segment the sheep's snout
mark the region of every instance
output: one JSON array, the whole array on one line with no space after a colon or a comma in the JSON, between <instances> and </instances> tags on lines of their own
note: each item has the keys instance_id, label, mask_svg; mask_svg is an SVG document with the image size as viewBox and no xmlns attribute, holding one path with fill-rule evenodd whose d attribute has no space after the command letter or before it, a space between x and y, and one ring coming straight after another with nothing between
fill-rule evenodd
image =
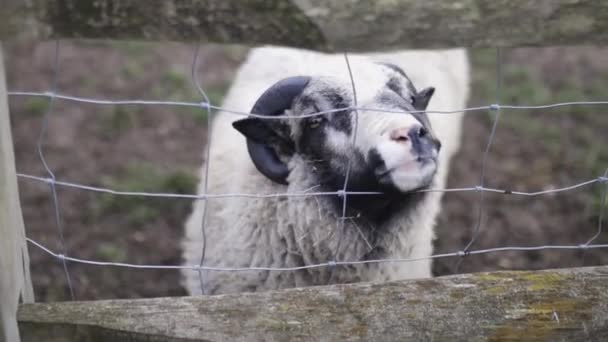
<instances>
[{"instance_id":1,"label":"sheep's snout","mask_svg":"<svg viewBox=\"0 0 608 342\"><path fill-rule=\"evenodd\" d=\"M393 141L399 143L411 143L412 154L417 157L415 158L419 161L436 158L438 152L441 146L440 142L432 136L426 128L420 125L414 125L407 127L401 127L390 131L389 138Z\"/></svg>"},{"instance_id":2,"label":"sheep's snout","mask_svg":"<svg viewBox=\"0 0 608 342\"><path fill-rule=\"evenodd\" d=\"M403 127L402 128L398 128L391 131L389 135L391 140L398 142L405 142L409 140L410 131L412 130L416 130L416 127L411 128Z\"/></svg>"},{"instance_id":3,"label":"sheep's snout","mask_svg":"<svg viewBox=\"0 0 608 342\"><path fill-rule=\"evenodd\" d=\"M425 187L430 184L437 169L437 161L439 154L440 144L430 129L418 123L409 123L411 124L400 125L385 132L375 148L382 163L380 168L376 170L375 174L380 183L392 185L401 191L406 192Z\"/></svg>"},{"instance_id":4,"label":"sheep's snout","mask_svg":"<svg viewBox=\"0 0 608 342\"><path fill-rule=\"evenodd\" d=\"M428 132L425 128L420 125L414 125L409 127L403 127L392 130L389 135L392 140L399 142L403 142L407 141L411 139L414 142L424 138L428 136Z\"/></svg>"}]
</instances>

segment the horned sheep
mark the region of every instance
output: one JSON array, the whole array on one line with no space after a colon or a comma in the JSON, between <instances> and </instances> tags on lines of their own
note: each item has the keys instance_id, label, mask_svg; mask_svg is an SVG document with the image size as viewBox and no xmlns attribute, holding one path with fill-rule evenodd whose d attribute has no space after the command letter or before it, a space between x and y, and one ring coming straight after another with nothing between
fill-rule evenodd
<instances>
[{"instance_id":1,"label":"horned sheep","mask_svg":"<svg viewBox=\"0 0 608 342\"><path fill-rule=\"evenodd\" d=\"M269 196L253 198L244 196L215 198L195 201L193 211L187 220L182 244L184 265L199 265L203 245L202 222L204 207L207 206L204 266L235 268L296 268L330 262L328 266L289 270L203 271L202 276L207 294L246 292L337 283L384 281L431 276L431 256L435 222L443 193L425 190L445 187L449 161L460 145L462 113L448 114L425 113L465 108L469 90L469 66L466 51L461 49L426 51L396 51L388 53L348 54L352 78L343 55L268 46L251 50L223 101L222 108L272 117L268 120L257 116L242 117L226 111L215 112L210 142L208 194L253 194ZM183 284L191 294L201 294L199 272L187 268L182 273ZM408 262L364 262L378 259L416 259ZM204 193L205 164L203 165L198 192ZM341 194L348 173L347 192L380 194ZM364 261L358 264L332 264L332 261ZM310 193L339 193L314 196Z\"/></svg>"}]
</instances>

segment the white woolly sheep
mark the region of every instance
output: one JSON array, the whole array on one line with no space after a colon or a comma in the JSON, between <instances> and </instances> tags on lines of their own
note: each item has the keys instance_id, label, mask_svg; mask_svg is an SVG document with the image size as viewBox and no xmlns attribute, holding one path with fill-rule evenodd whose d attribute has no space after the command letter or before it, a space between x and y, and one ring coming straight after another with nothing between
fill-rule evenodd
<instances>
[{"instance_id":1,"label":"white woolly sheep","mask_svg":"<svg viewBox=\"0 0 608 342\"><path fill-rule=\"evenodd\" d=\"M281 196L261 198L232 197L195 201L194 209L185 226L185 236L182 242L184 264L196 265L200 262L203 242L201 233L203 208L207 204L206 245L205 265L221 267L296 267L333 261L357 261L399 258L422 258L432 255L433 231L442 193L415 191L445 186L449 161L460 145L462 114L427 114L419 111L455 110L465 107L469 89L469 66L466 52L461 49L437 51L407 51L349 56L356 93L356 104L361 110L344 110L318 116L295 118L302 115L354 106L355 97L344 56L278 47L263 47L252 50L239 71L223 103L223 108L275 117L271 120L240 116L225 112L215 114L210 142L208 192L213 194L228 193L271 194L313 192L334 192L342 189L349 162L351 166L347 191L382 192L381 195L347 195L346 219L341 223L343 197L335 196ZM424 259L415 261L342 265L287 271L204 271L203 277L208 294L255 291L337 283L431 277L431 260ZM183 270L183 284L192 295L202 293L197 270ZM198 191L204 193L202 179Z\"/></svg>"}]
</instances>

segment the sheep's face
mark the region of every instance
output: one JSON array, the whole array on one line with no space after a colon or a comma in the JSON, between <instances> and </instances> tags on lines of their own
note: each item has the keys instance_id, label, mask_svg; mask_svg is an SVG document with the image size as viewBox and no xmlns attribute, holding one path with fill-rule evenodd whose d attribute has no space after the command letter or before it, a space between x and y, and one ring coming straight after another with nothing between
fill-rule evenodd
<instances>
[{"instance_id":1,"label":"sheep's face","mask_svg":"<svg viewBox=\"0 0 608 342\"><path fill-rule=\"evenodd\" d=\"M348 191L384 191L409 192L430 186L437 168L437 158L441 143L434 137L430 123L425 113L421 113L426 107L434 90L430 87L418 93L403 71L395 66L373 63L355 74L357 106L364 109L341 109L355 106L355 97L350 80L331 77L314 77L309 80L299 95L294 98L290 108L283 113L289 117L277 120L263 120L251 118L235 123L235 127L248 137L272 147L282 162L286 163L296 154L308 165L320 184L335 191L343 187L347 171L350 167ZM309 116L315 113L328 111L333 112L317 116Z\"/></svg>"}]
</instances>

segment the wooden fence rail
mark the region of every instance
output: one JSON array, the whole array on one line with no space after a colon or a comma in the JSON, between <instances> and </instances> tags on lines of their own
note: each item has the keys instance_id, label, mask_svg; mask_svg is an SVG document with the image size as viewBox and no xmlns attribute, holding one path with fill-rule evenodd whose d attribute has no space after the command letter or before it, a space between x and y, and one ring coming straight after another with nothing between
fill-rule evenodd
<instances>
[{"instance_id":1,"label":"wooden fence rail","mask_svg":"<svg viewBox=\"0 0 608 342\"><path fill-rule=\"evenodd\" d=\"M608 266L596 267L528 272L501 272L459 275L420 280L375 284L336 285L247 294L194 297L27 304L21 306L18 316L23 341L262 341L294 341L303 340L326 341L356 340L383 341L506 341L535 340L558 341L608 341Z\"/></svg>"}]
</instances>

